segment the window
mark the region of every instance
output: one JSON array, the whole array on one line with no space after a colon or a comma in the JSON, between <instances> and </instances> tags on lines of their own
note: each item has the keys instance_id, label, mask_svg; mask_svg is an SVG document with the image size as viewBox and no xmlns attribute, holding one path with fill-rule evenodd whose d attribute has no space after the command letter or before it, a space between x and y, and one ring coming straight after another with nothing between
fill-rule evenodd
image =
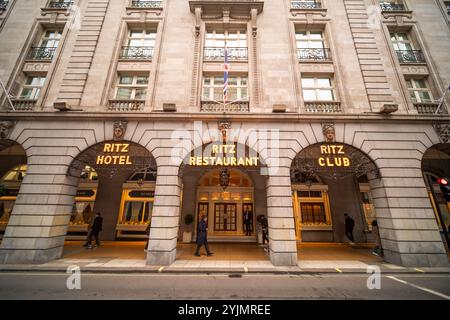
<instances>
[{"instance_id":1,"label":"window","mask_svg":"<svg viewBox=\"0 0 450 320\"><path fill-rule=\"evenodd\" d=\"M48 7L50 8L63 9L67 9L72 6L73 2L72 0L53 0L49 2Z\"/></svg>"},{"instance_id":2,"label":"window","mask_svg":"<svg viewBox=\"0 0 450 320\"><path fill-rule=\"evenodd\" d=\"M22 181L26 174L27 169L27 165L21 165L14 168L4 175L4 176L1 181L4 182L18 182Z\"/></svg>"},{"instance_id":3,"label":"window","mask_svg":"<svg viewBox=\"0 0 450 320\"><path fill-rule=\"evenodd\" d=\"M203 80L203 92L202 96L204 100L209 101L213 100L218 101L223 101L223 92L224 80L223 76L205 76ZM230 102L235 101L248 101L248 78L243 76L230 76L228 83L228 99Z\"/></svg>"},{"instance_id":4,"label":"window","mask_svg":"<svg viewBox=\"0 0 450 320\"><path fill-rule=\"evenodd\" d=\"M312 77L302 77L303 96L305 101L334 101L334 91L331 78L327 77L322 78L322 77L318 78Z\"/></svg>"},{"instance_id":5,"label":"window","mask_svg":"<svg viewBox=\"0 0 450 320\"><path fill-rule=\"evenodd\" d=\"M301 203L301 215L302 223L305 224L326 224L327 222L325 211L325 208L323 203Z\"/></svg>"},{"instance_id":6,"label":"window","mask_svg":"<svg viewBox=\"0 0 450 320\"><path fill-rule=\"evenodd\" d=\"M321 3L320 1L312 0L292 0L291 3L291 8L294 9L311 9L322 8Z\"/></svg>"},{"instance_id":7,"label":"window","mask_svg":"<svg viewBox=\"0 0 450 320\"><path fill-rule=\"evenodd\" d=\"M151 215L153 210L153 201L126 201L124 204L124 209L121 224L142 225L149 224L151 219Z\"/></svg>"},{"instance_id":8,"label":"window","mask_svg":"<svg viewBox=\"0 0 450 320\"><path fill-rule=\"evenodd\" d=\"M407 33L391 33L390 36L391 36L391 40L393 44L395 51L407 51L414 50L414 46Z\"/></svg>"},{"instance_id":9,"label":"window","mask_svg":"<svg viewBox=\"0 0 450 320\"><path fill-rule=\"evenodd\" d=\"M427 86L426 81L423 79L407 79L406 81L410 96L414 104L415 103L429 103L433 101L432 95L430 91Z\"/></svg>"},{"instance_id":10,"label":"window","mask_svg":"<svg viewBox=\"0 0 450 320\"><path fill-rule=\"evenodd\" d=\"M400 0L394 0L386 1L382 0L384 1L379 1L380 5L382 11L404 11L405 9L405 7L402 1Z\"/></svg>"},{"instance_id":11,"label":"window","mask_svg":"<svg viewBox=\"0 0 450 320\"><path fill-rule=\"evenodd\" d=\"M207 32L205 41L204 58L206 60L217 60L224 61L224 50L226 44L228 53L228 58L232 60L245 60L248 58L247 41L247 36L245 30L232 31L225 31L219 32L214 30Z\"/></svg>"},{"instance_id":12,"label":"window","mask_svg":"<svg viewBox=\"0 0 450 320\"><path fill-rule=\"evenodd\" d=\"M61 38L62 32L58 30L47 30L41 40L40 47L51 48L57 48L59 44Z\"/></svg>"},{"instance_id":13,"label":"window","mask_svg":"<svg viewBox=\"0 0 450 320\"><path fill-rule=\"evenodd\" d=\"M314 48L312 49L320 48L324 48L324 36L322 31L297 31L296 33L296 37L297 49L307 49Z\"/></svg>"},{"instance_id":14,"label":"window","mask_svg":"<svg viewBox=\"0 0 450 320\"><path fill-rule=\"evenodd\" d=\"M118 82L116 92L115 99L120 100L145 100L147 93L147 88L149 79L148 75L120 75L118 78Z\"/></svg>"},{"instance_id":15,"label":"window","mask_svg":"<svg viewBox=\"0 0 450 320\"><path fill-rule=\"evenodd\" d=\"M121 58L126 59L152 59L156 40L156 31L152 30L140 30L133 30L129 31L126 41L121 54Z\"/></svg>"},{"instance_id":16,"label":"window","mask_svg":"<svg viewBox=\"0 0 450 320\"><path fill-rule=\"evenodd\" d=\"M298 57L299 60L327 60L330 58L329 49L325 47L325 42L324 35L322 31L306 31L296 31L296 41Z\"/></svg>"},{"instance_id":17,"label":"window","mask_svg":"<svg viewBox=\"0 0 450 320\"><path fill-rule=\"evenodd\" d=\"M139 29L141 30L130 30L128 34L128 39L127 37L126 45L130 47L152 47L152 49L155 45L156 39L156 31L154 30L145 30Z\"/></svg>"},{"instance_id":18,"label":"window","mask_svg":"<svg viewBox=\"0 0 450 320\"><path fill-rule=\"evenodd\" d=\"M208 32L207 32L206 36L205 47L224 48L226 43L228 48L247 48L247 36L245 30L231 31L217 31L213 30Z\"/></svg>"},{"instance_id":19,"label":"window","mask_svg":"<svg viewBox=\"0 0 450 320\"><path fill-rule=\"evenodd\" d=\"M20 99L34 100L38 99L41 91L46 79L46 77L42 76L34 76L32 77L28 77L26 80L25 84L22 89L20 96Z\"/></svg>"}]
</instances>

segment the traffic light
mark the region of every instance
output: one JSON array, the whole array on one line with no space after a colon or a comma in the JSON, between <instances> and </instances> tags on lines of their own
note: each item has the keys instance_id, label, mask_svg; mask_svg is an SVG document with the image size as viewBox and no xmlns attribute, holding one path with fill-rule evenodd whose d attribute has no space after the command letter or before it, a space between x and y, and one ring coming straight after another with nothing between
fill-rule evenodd
<instances>
[{"instance_id":1,"label":"traffic light","mask_svg":"<svg viewBox=\"0 0 450 320\"><path fill-rule=\"evenodd\" d=\"M450 179L446 177L444 178L439 178L438 181L443 196L447 202L450 202Z\"/></svg>"}]
</instances>

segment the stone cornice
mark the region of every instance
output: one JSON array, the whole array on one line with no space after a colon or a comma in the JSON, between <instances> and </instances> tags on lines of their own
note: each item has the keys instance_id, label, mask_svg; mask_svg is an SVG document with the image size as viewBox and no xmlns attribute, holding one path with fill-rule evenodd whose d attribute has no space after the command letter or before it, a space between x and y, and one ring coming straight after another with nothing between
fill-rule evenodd
<instances>
[{"instance_id":1,"label":"stone cornice","mask_svg":"<svg viewBox=\"0 0 450 320\"><path fill-rule=\"evenodd\" d=\"M127 120L132 121L155 121L153 120L164 121L216 121L220 119L225 120L253 122L260 122L285 123L290 122L301 123L331 121L338 123L341 122L368 122L391 123L408 123L450 124L450 116L416 115L396 115L386 116L374 113L361 114L357 115L347 114L335 114L325 115L309 114L287 113L282 114L266 113L254 113L250 114L234 113L221 114L203 113L171 113L163 112L141 113L122 113L100 112L0 112L0 120L19 121L99 121Z\"/></svg>"},{"instance_id":2,"label":"stone cornice","mask_svg":"<svg viewBox=\"0 0 450 320\"><path fill-rule=\"evenodd\" d=\"M240 13L249 14L251 9L257 9L258 14L263 11L264 2L257 0L248 0L244 1L236 0L222 0L224 1L216 0L190 0L189 4L191 12L194 13L196 8L200 8L204 14L220 14L223 12L223 8L230 8L233 13Z\"/></svg>"}]
</instances>

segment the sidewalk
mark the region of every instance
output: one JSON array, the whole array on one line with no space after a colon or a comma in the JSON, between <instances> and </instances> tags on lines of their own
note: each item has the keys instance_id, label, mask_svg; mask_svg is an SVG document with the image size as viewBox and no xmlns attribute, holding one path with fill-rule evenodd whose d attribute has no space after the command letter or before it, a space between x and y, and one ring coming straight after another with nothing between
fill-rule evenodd
<instances>
[{"instance_id":1,"label":"sidewalk","mask_svg":"<svg viewBox=\"0 0 450 320\"><path fill-rule=\"evenodd\" d=\"M251 273L284 274L359 273L367 274L368 266L378 266L383 273L410 273L414 274L423 273L450 273L450 268L405 268L384 262L381 258L373 256L370 248L366 245L349 246L344 244L299 244L298 266L292 267L277 267L272 265L262 247L256 245L240 244L212 244L216 254L212 257L194 257L192 253L195 246L188 244L179 244L177 250L177 259L171 266L146 266L146 254L143 249L146 243L106 243L100 248L93 250L87 250L81 247L79 242L67 242L62 259L39 265L0 265L0 272L66 272L70 266L79 266L82 272L95 273L226 273L240 274Z\"/></svg>"}]
</instances>

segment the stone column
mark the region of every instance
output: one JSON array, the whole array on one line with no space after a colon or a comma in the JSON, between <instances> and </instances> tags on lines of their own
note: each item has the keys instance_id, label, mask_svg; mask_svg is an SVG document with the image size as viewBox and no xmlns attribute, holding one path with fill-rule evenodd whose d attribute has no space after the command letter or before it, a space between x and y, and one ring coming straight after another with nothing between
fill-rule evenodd
<instances>
[{"instance_id":1,"label":"stone column","mask_svg":"<svg viewBox=\"0 0 450 320\"><path fill-rule=\"evenodd\" d=\"M399 158L396 168L380 168L382 179L370 181L381 239L386 261L404 266L429 267L448 266L448 258L440 234L422 174L419 161L412 167L410 163L416 160L410 159L403 161Z\"/></svg>"},{"instance_id":2,"label":"stone column","mask_svg":"<svg viewBox=\"0 0 450 320\"><path fill-rule=\"evenodd\" d=\"M16 202L0 248L0 263L7 264L41 264L60 258L63 252L64 242L78 184L78 179L66 176L68 165L64 163L67 159L63 157L47 156L36 156L29 156L27 174L22 182Z\"/></svg>"},{"instance_id":3,"label":"stone column","mask_svg":"<svg viewBox=\"0 0 450 320\"><path fill-rule=\"evenodd\" d=\"M175 261L176 255L177 238L179 226L179 220L181 196L181 180L178 176L179 166L162 165L158 167L158 172L155 193L155 199L152 216L147 259L148 265L170 265Z\"/></svg>"},{"instance_id":4,"label":"stone column","mask_svg":"<svg viewBox=\"0 0 450 320\"><path fill-rule=\"evenodd\" d=\"M269 233L269 241L270 259L273 265L278 266L297 266L297 245L296 241L294 217L292 201L292 193L290 173L288 168L280 168L276 175L269 176L267 183L267 202Z\"/></svg>"}]
</instances>

